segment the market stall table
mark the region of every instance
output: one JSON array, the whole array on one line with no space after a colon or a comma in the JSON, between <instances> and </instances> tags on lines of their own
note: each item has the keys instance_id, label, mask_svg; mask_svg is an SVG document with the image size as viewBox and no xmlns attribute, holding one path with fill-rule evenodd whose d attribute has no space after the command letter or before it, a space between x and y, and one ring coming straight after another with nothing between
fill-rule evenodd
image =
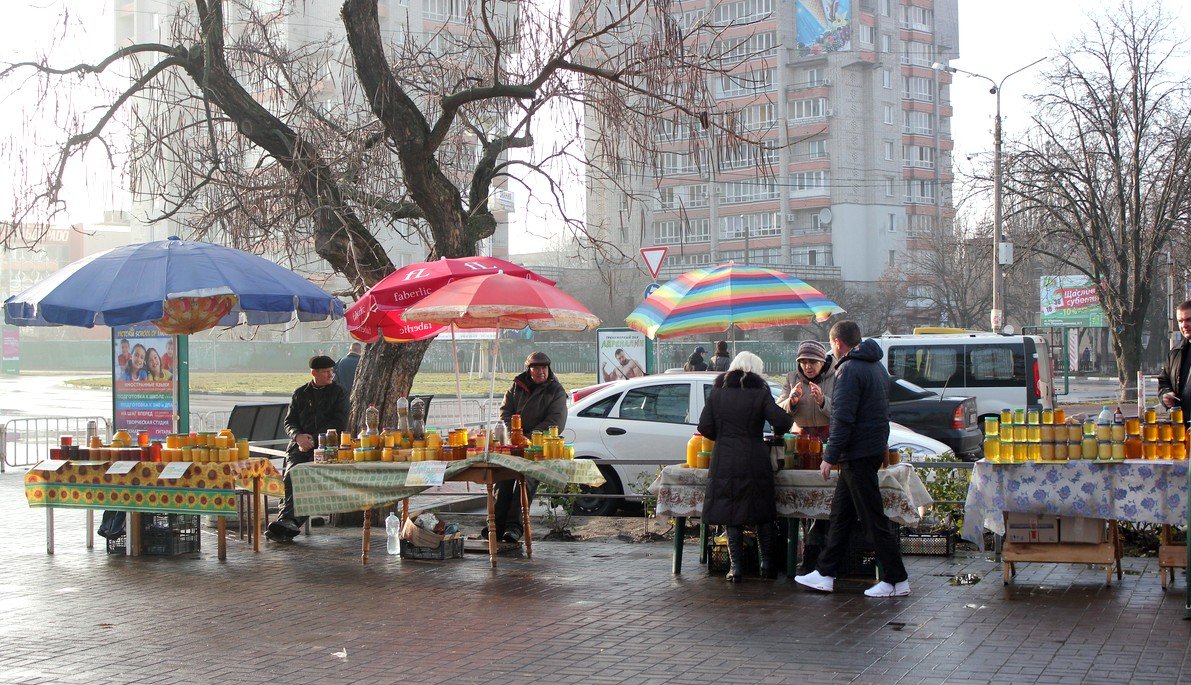
<instances>
[{"instance_id":1,"label":"market stall table","mask_svg":"<svg viewBox=\"0 0 1191 685\"><path fill-rule=\"evenodd\" d=\"M1020 561L1040 561L1063 562L1075 557L1077 563L1107 563L1111 567L1120 563L1114 523L1121 520L1144 523L1182 525L1187 521L1188 461L1130 460L1122 462L1073 461L996 464L981 460L975 464L965 503L965 515L962 537L983 548L983 529L1000 536L1006 534L1005 514L1009 512L1102 518L1108 520L1110 539L1101 545L1089 544L1082 555L1076 543L1036 543L1006 544L1002 551L1006 583L1013 572L1012 563ZM1086 555L1096 556L1097 561L1086 561Z\"/></svg>"},{"instance_id":2,"label":"market stall table","mask_svg":"<svg viewBox=\"0 0 1191 685\"><path fill-rule=\"evenodd\" d=\"M686 518L701 516L709 471L679 464L665 467L659 477L649 488L649 492L657 496L657 514L659 518L676 517L673 565L673 573L680 574ZM806 519L825 519L829 517L836 476L833 471L832 480L824 481L818 470L780 470L775 475L775 493L778 516L789 520ZM932 505L933 501L913 467L908 464L898 464L879 471L879 485L886 515L893 521L906 527L916 527L921 517L923 509ZM787 573L792 576L796 563L796 534L788 536ZM796 526L790 525L791 532L796 532Z\"/></svg>"},{"instance_id":3,"label":"market stall table","mask_svg":"<svg viewBox=\"0 0 1191 685\"><path fill-rule=\"evenodd\" d=\"M131 513L128 529L130 555L139 555L139 513L199 514L217 517L219 559L226 559L226 517L236 512L236 488L251 489L254 500L254 551L258 551L262 507L259 502L262 495L281 497L285 493L281 475L268 459L251 458L233 462L193 462L177 477L162 479L164 469L180 470L185 462L133 462L127 473L108 473L117 462L45 460L25 474L25 493L29 506L47 508L47 553L53 554L53 508L88 509L88 548L92 546L90 511L99 510L125 511Z\"/></svg>"},{"instance_id":4,"label":"market stall table","mask_svg":"<svg viewBox=\"0 0 1191 685\"><path fill-rule=\"evenodd\" d=\"M563 488L568 482L599 487L604 481L595 464L588 460L558 460L532 461L502 453L483 453L461 461L437 462L376 462L308 463L295 466L290 471L295 511L298 516L365 511L361 561L367 563L370 540L370 510L374 507L389 505L425 491L433 485L409 482L410 470L420 464L441 464L444 481L469 482L485 485L487 498L488 530L495 530L494 485L501 480L532 478L550 487ZM522 487L522 507L527 556L532 558L532 537L528 513L529 507ZM489 562L495 567L497 546L496 535L489 535Z\"/></svg>"}]
</instances>

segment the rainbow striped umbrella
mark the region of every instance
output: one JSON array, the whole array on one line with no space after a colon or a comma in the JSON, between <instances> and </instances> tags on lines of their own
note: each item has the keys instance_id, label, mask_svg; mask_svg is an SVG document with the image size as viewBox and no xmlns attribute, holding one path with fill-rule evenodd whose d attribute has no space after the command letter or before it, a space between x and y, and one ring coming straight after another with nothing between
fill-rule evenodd
<instances>
[{"instance_id":1,"label":"rainbow striped umbrella","mask_svg":"<svg viewBox=\"0 0 1191 685\"><path fill-rule=\"evenodd\" d=\"M626 318L628 326L654 339L725 331L732 325L746 330L782 325L800 325L822 321L845 311L805 281L781 272L761 267L730 264L692 270L665 284L656 290Z\"/></svg>"}]
</instances>

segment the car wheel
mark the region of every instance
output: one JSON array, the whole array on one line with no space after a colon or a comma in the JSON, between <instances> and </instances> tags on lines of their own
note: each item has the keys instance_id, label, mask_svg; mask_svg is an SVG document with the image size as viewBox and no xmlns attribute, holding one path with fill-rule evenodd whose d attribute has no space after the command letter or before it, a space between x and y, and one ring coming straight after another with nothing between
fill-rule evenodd
<instances>
[{"instance_id":1,"label":"car wheel","mask_svg":"<svg viewBox=\"0 0 1191 685\"><path fill-rule=\"evenodd\" d=\"M591 516L609 516L615 514L623 501L617 498L591 497L580 496L575 498L574 513L578 515ZM599 470L606 482L602 486L596 487L581 485L580 492L584 494L613 495L623 495L623 489L615 472L610 466L600 465Z\"/></svg>"}]
</instances>

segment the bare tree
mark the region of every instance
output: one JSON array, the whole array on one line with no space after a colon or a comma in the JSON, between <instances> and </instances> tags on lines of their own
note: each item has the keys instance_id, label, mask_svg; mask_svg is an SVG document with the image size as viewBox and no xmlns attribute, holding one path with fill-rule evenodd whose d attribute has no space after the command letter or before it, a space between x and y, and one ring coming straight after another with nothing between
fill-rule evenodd
<instances>
[{"instance_id":1,"label":"bare tree","mask_svg":"<svg viewBox=\"0 0 1191 685\"><path fill-rule=\"evenodd\" d=\"M988 256L991 251L991 237L987 232L966 228L958 222L953 226L936 226L928 233L915 237L916 248L910 252L911 277L923 286L917 289L915 299L922 301L950 326L975 329L981 327L991 306L991 267Z\"/></svg>"},{"instance_id":2,"label":"bare tree","mask_svg":"<svg viewBox=\"0 0 1191 685\"><path fill-rule=\"evenodd\" d=\"M37 58L2 69L0 80L25 80L65 114L63 126L71 130L43 178L33 184L19 214L3 225L6 244L28 215L58 213L65 167L88 149L105 149L115 167L122 164L134 190L160 200L150 220L174 218L196 235L208 235L244 248L299 256L313 251L346 279L357 296L395 268L383 245L394 235L424 240L430 258L468 256L497 228L491 199L498 190L538 173L555 198L568 192L545 168L550 159L580 156L572 146L559 146L539 159L513 158L508 151L532 145L534 122L552 102L573 103L584 113L560 138L597 140L603 165L655 164L660 151L653 134L661 121L681 121L711 134L690 138L694 155L753 144L708 90L709 80L734 66L723 54L747 43L747 29L705 21L686 27L674 20L671 0L586 0L569 9L566 4L471 0L464 15L444 17L446 27L430 34L382 30L377 0L345 0L339 15L348 50L340 50L335 30L296 44L286 22L296 3L309 12L314 4L283 0L263 12L250 0L197 0L173 3L169 43L132 43L93 63L59 67ZM380 344L371 345L360 367L353 397L377 403L385 420L393 419L396 398L407 393L428 344ZM128 73L109 89L106 105L90 114L71 111L57 100L75 87L118 70ZM616 252L620 246L583 230L579 217L567 217L577 239L588 248ZM23 148L11 143L1 151L17 157ZM132 141L126 150L118 144L122 132Z\"/></svg>"},{"instance_id":3,"label":"bare tree","mask_svg":"<svg viewBox=\"0 0 1191 685\"><path fill-rule=\"evenodd\" d=\"M1098 295L1109 323L1123 401L1132 397L1139 364L1144 317L1153 296L1163 254L1175 236L1186 231L1191 205L1191 116L1186 81L1172 73L1174 60L1185 51L1185 44L1175 40L1171 21L1157 5L1140 9L1127 4L1110 16L1092 20L1091 30L1055 58L1055 65L1045 77L1045 93L1032 98L1037 108L1030 133L1008 160L1005 190L1015 213L1027 213L1032 223L1014 239L1026 241L1027 247L1100 284Z\"/></svg>"}]
</instances>

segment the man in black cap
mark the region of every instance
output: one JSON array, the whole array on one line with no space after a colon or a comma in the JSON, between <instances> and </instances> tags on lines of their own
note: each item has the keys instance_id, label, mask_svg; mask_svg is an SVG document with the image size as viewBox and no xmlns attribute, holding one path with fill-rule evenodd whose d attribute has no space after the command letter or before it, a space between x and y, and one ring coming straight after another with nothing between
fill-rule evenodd
<instances>
[{"instance_id":1,"label":"man in black cap","mask_svg":"<svg viewBox=\"0 0 1191 685\"><path fill-rule=\"evenodd\" d=\"M525 362L527 370L516 377L512 385L505 395L500 410L501 420L509 429L512 415L517 414L521 416L522 429L527 438L534 431L546 432L550 426L557 426L560 432L564 429L567 416L567 393L550 368L550 358L540 350L529 355ZM506 480L496 484L495 516L498 539L507 542L519 542L523 534L520 492L516 480ZM538 482L527 478L526 483L527 502L532 503ZM485 527L480 534L486 538L490 532Z\"/></svg>"},{"instance_id":2,"label":"man in black cap","mask_svg":"<svg viewBox=\"0 0 1191 685\"><path fill-rule=\"evenodd\" d=\"M697 346L684 365L684 370L689 371L708 371L708 366L703 356L707 350L702 346Z\"/></svg>"},{"instance_id":3,"label":"man in black cap","mask_svg":"<svg viewBox=\"0 0 1191 685\"><path fill-rule=\"evenodd\" d=\"M288 542L297 536L306 517L295 517L290 470L296 465L312 461L319 435L330 429L342 431L347 429L350 405L347 390L333 382L335 361L326 355L317 355L309 359L311 381L299 387L293 392L289 409L284 424L291 441L287 449L286 470L284 481L285 495L277 519L267 527L266 538L278 542Z\"/></svg>"}]
</instances>

